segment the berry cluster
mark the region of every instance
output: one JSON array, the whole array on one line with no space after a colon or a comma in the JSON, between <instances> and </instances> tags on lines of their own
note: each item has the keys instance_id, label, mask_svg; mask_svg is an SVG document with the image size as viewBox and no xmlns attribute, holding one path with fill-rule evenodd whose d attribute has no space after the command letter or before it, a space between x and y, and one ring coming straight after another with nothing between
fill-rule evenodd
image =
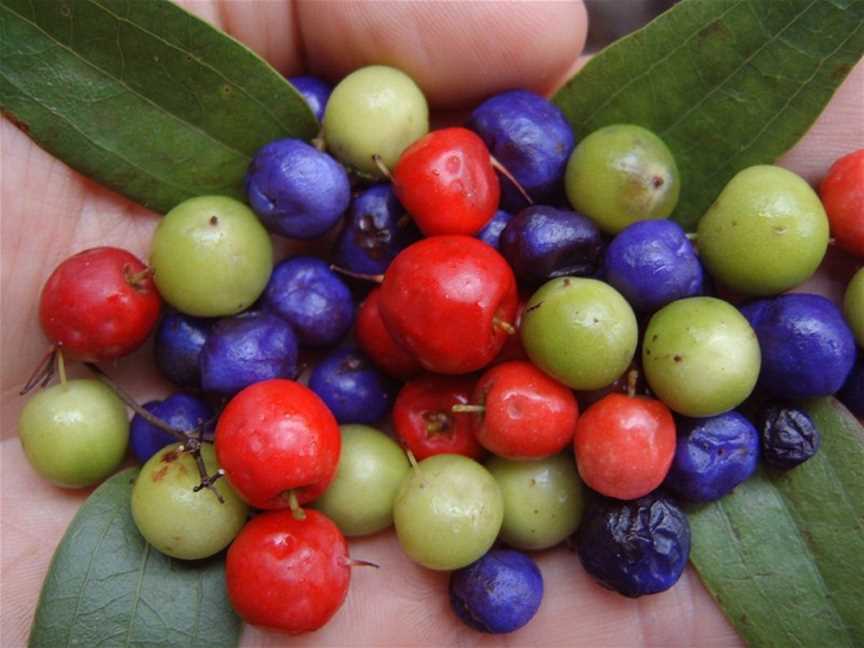
<instances>
[{"instance_id":1,"label":"berry cluster","mask_svg":"<svg viewBox=\"0 0 864 648\"><path fill-rule=\"evenodd\" d=\"M346 539L393 527L409 558L430 569L453 571L448 592L456 616L480 632L511 632L535 616L543 594L543 576L528 552L552 547L572 536L584 569L605 586L632 597L666 590L677 581L689 557L690 531L681 501L707 502L723 497L753 474L761 455L772 471L793 469L819 450L820 433L796 402L837 392L857 415L864 415L864 361L855 357L864 340L864 270L849 285L843 312L821 295L787 293L815 272L829 245L829 227L839 246L864 256L864 149L839 160L824 179L821 198L797 175L776 166L753 166L735 175L699 223L695 241L672 221L682 181L674 157L660 137L637 125L607 125L577 143L561 111L540 96L521 90L499 93L476 108L464 126L429 131L427 102L415 82L396 69L376 65L355 71L334 88L310 76L292 80L324 125L317 141L276 140L257 151L246 177L247 205L225 196L199 196L167 213L155 233L148 266L124 250L102 247L81 252L60 264L43 288L39 317L53 348L26 388L47 385L56 366L61 382L38 392L24 407L18 430L28 458L39 475L64 487L85 487L106 478L123 462L128 445L142 466L133 489L131 511L143 538L164 554L193 561L226 549L226 584L233 607L247 622L291 633L316 630L334 615L347 595L353 561ZM156 365L182 391L140 406L96 364L129 354L154 333ZM293 255L274 264L272 234L317 242L320 256ZM67 380L64 361L86 362L95 379ZM159 320L162 299L171 307Z\"/></svg>"}]
</instances>

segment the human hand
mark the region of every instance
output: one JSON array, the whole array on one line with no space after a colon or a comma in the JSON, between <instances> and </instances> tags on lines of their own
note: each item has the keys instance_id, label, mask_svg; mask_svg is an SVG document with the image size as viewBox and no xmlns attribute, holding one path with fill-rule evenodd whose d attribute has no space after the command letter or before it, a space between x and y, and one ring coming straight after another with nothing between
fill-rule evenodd
<instances>
[{"instance_id":1,"label":"human hand","mask_svg":"<svg viewBox=\"0 0 864 648\"><path fill-rule=\"evenodd\" d=\"M287 75L299 74L310 61L312 71L335 80L364 63L381 62L400 66L419 82L434 109L462 109L497 91L520 86L550 93L574 71L584 41L586 18L580 3L463 3L329 2L307 3L202 0L183 2L194 12L247 43ZM0 125L2 148L2 351L2 578L3 598L0 646L24 646L41 585L57 541L88 493L58 489L39 479L27 464L16 437L15 422L25 399L16 395L48 345L38 327L37 304L42 284L58 262L72 253L97 245L117 245L145 258L158 217L79 175L40 149L5 120ZM576 556L562 547L537 555L546 582L546 597L537 617L526 628L509 637L490 637L468 630L450 613L446 593L447 575L418 568L401 553L392 532L351 542L352 556L381 564L381 570L355 569L348 600L332 622L318 633L292 638L246 627L243 646L336 645L559 645L563 646L656 645L737 645L739 640L690 568L670 592L632 601L599 587L585 575ZM864 66L859 65L815 127L783 163L815 182L837 156L864 145ZM148 347L108 369L142 401L168 393L170 387L157 377Z\"/></svg>"}]
</instances>

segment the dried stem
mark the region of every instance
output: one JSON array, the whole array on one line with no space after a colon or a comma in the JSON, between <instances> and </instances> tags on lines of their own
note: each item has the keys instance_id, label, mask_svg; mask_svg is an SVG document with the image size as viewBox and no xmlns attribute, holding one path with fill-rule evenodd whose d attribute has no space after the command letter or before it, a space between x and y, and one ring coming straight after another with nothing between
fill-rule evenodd
<instances>
[{"instance_id":1,"label":"dried stem","mask_svg":"<svg viewBox=\"0 0 864 648\"><path fill-rule=\"evenodd\" d=\"M58 350L57 347L51 347L38 364L20 392L19 395L23 396L38 387L45 387L52 378L55 371L55 356Z\"/></svg>"},{"instance_id":2,"label":"dried stem","mask_svg":"<svg viewBox=\"0 0 864 648\"><path fill-rule=\"evenodd\" d=\"M335 272L352 278L381 284L384 279L384 274L367 274L354 272L336 265L331 264L330 269Z\"/></svg>"}]
</instances>

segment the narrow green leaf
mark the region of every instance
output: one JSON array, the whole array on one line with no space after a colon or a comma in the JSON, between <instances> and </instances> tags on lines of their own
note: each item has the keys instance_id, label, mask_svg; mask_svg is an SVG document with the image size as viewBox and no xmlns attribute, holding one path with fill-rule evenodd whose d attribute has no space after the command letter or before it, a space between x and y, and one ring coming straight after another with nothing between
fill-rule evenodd
<instances>
[{"instance_id":1,"label":"narrow green leaf","mask_svg":"<svg viewBox=\"0 0 864 648\"><path fill-rule=\"evenodd\" d=\"M243 197L243 178L254 150L278 137L313 138L318 128L313 114L295 89L277 72L247 48L167 0L0 0L0 105L5 113L46 150L86 175L154 210L165 212L186 198L209 193Z\"/></svg>"},{"instance_id":2,"label":"narrow green leaf","mask_svg":"<svg viewBox=\"0 0 864 648\"><path fill-rule=\"evenodd\" d=\"M753 164L772 163L805 133L864 52L864 0L684 0L647 26L598 53L553 99L565 113L578 139L603 126L615 123L636 123L657 132L672 149L682 175L682 193L674 218L691 230L734 173Z\"/></svg>"},{"instance_id":3,"label":"narrow green leaf","mask_svg":"<svg viewBox=\"0 0 864 648\"><path fill-rule=\"evenodd\" d=\"M817 455L799 467L785 473L763 470L720 501L691 510L690 520L693 537L691 559L708 589L747 642L754 646L802 647L819 646L864 646L864 619L861 590L864 581L864 428L835 398L813 400L806 407L821 432L823 445Z\"/></svg>"},{"instance_id":4,"label":"narrow green leaf","mask_svg":"<svg viewBox=\"0 0 864 648\"><path fill-rule=\"evenodd\" d=\"M94 648L137 647L229 648L238 645L242 623L230 607L225 589L223 559L218 557L204 561L179 561L168 558L149 546L139 534L131 516L130 504L131 490L138 469L128 469L112 477L95 490L73 519L54 556L42 590L29 641L30 648L54 648L68 646Z\"/></svg>"}]
</instances>

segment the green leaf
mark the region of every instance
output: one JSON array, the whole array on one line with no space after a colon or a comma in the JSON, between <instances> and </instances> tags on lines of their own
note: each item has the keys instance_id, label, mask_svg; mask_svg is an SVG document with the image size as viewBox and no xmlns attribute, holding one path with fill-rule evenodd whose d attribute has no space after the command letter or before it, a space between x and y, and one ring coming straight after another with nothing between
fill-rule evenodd
<instances>
[{"instance_id":1,"label":"green leaf","mask_svg":"<svg viewBox=\"0 0 864 648\"><path fill-rule=\"evenodd\" d=\"M682 175L682 192L674 218L691 230L734 173L753 164L772 163L805 133L864 51L864 0L684 0L644 28L615 43L596 56L554 97L554 102L565 112L578 140L600 127L615 123L636 123L659 134L673 151Z\"/></svg>"},{"instance_id":2,"label":"green leaf","mask_svg":"<svg viewBox=\"0 0 864 648\"><path fill-rule=\"evenodd\" d=\"M224 563L221 555L205 561L181 561L170 559L149 546L140 535L131 516L130 505L131 489L138 470L133 468L117 474L97 488L75 516L56 551L42 590L29 642L31 648L55 648L59 646L79 646L83 648L147 647L226 648L238 645L241 623L228 603L224 579Z\"/></svg>"},{"instance_id":3,"label":"green leaf","mask_svg":"<svg viewBox=\"0 0 864 648\"><path fill-rule=\"evenodd\" d=\"M163 213L190 196L220 194L243 198L243 177L255 149L279 137L311 138L317 133L317 121L299 93L276 71L240 43L166 0L0 0L0 107L42 147L82 173L148 207Z\"/></svg>"},{"instance_id":4,"label":"green leaf","mask_svg":"<svg viewBox=\"0 0 864 648\"><path fill-rule=\"evenodd\" d=\"M835 398L813 400L806 406L823 437L821 450L805 464L787 472L763 470L723 499L691 511L692 548L691 559L706 586L742 636L752 646L793 646L864 646L864 619L861 590L864 585L864 446L864 428Z\"/></svg>"}]
</instances>

